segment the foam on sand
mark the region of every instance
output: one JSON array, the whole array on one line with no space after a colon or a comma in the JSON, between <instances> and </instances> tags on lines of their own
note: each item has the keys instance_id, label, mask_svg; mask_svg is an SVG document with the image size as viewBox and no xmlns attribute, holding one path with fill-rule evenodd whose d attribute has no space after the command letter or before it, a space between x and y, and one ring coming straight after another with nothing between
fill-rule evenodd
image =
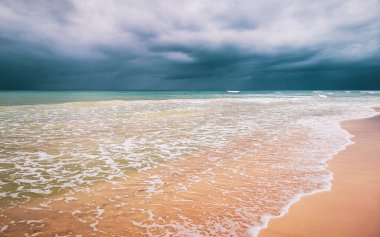
<instances>
[{"instance_id":1,"label":"foam on sand","mask_svg":"<svg viewBox=\"0 0 380 237\"><path fill-rule=\"evenodd\" d=\"M70 225L78 227L67 234L80 234L91 235L99 232L120 236L126 229L135 235L196 235L200 236L237 235L249 233L255 237L271 218L283 215L291 204L303 196L329 189L333 175L326 168L326 163L331 156L350 144L350 134L341 128L339 122L347 119L373 116L374 111L370 108L378 103L378 98L375 94L331 93L325 98L321 91L305 94L276 93L262 96L240 94L233 98L193 99L180 99L156 101L121 101L68 103L56 105L10 106L0 111L0 153L0 169L5 172L0 184L1 208L0 220L5 232L33 234L32 223L22 222L11 223L14 219L29 220L43 219L44 227L37 228L44 234L47 227L61 229ZM52 222L52 218L65 224L57 226Z\"/></svg>"}]
</instances>

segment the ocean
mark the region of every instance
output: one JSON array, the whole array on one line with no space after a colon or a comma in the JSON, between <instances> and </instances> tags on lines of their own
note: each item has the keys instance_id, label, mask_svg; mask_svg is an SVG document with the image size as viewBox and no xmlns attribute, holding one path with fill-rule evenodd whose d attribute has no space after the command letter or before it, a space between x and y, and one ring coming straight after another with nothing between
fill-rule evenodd
<instances>
[{"instance_id":1,"label":"ocean","mask_svg":"<svg viewBox=\"0 0 380 237\"><path fill-rule=\"evenodd\" d=\"M238 236L246 234L256 236L272 217L285 213L289 205L302 195L330 189L332 176L325 163L335 154L351 143L351 135L340 127L340 121L369 117L376 114L373 108L380 105L380 91L245 91L238 93L229 93L222 91L142 91L110 92L55 92L3 91L0 95L0 234L10 231L24 235L76 236L80 235L121 236Z\"/></svg>"}]
</instances>

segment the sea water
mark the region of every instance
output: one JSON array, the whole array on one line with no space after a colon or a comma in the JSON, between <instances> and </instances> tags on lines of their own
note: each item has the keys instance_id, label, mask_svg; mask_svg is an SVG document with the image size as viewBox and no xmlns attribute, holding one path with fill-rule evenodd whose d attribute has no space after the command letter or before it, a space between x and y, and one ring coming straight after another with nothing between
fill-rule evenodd
<instances>
[{"instance_id":1,"label":"sea water","mask_svg":"<svg viewBox=\"0 0 380 237\"><path fill-rule=\"evenodd\" d=\"M291 203L302 195L330 189L332 175L326 166L326 161L350 143L351 135L340 127L340 121L375 116L373 108L380 105L380 91L277 91L229 93L209 91L140 92L0 92L0 224L0 233L7 234L17 231L36 236L54 232L52 220L67 215L71 218L67 225L80 226L76 229L66 230L65 235L98 234L118 236L133 235L167 236L174 235L185 236L256 235L267 223L271 217L283 214ZM15 210L23 210L22 217L12 216Z\"/></svg>"}]
</instances>

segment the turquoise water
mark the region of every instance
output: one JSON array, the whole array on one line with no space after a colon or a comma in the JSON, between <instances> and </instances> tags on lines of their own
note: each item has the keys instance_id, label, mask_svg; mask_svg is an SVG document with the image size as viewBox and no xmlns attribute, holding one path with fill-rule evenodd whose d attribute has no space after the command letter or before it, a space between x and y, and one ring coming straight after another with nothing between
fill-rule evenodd
<instances>
[{"instance_id":1,"label":"turquoise water","mask_svg":"<svg viewBox=\"0 0 380 237\"><path fill-rule=\"evenodd\" d=\"M330 97L343 96L359 96L363 95L371 97L380 95L380 91L242 91L239 93L229 93L225 91L0 91L0 105L24 105L47 104L52 104L70 102L97 101L124 100L128 101L133 100L155 100L178 99L200 99L223 98L239 98L262 97L272 97L278 95L301 96L305 95L306 96L313 94L325 94Z\"/></svg>"},{"instance_id":2,"label":"turquoise water","mask_svg":"<svg viewBox=\"0 0 380 237\"><path fill-rule=\"evenodd\" d=\"M0 105L22 105L45 104L49 104L71 102L96 101L124 100L128 101L133 100L153 100L176 99L183 99L190 98L194 99L199 98L215 98L223 96L228 96L227 92L219 91L124 91L122 92L116 91L43 91L0 91Z\"/></svg>"},{"instance_id":3,"label":"turquoise water","mask_svg":"<svg viewBox=\"0 0 380 237\"><path fill-rule=\"evenodd\" d=\"M372 108L380 106L380 91L246 91L239 93L228 93L224 91L142 91L110 92L2 91L0 97L0 235L15 232L31 236L37 233L63 236L51 224L58 223L71 231L73 226L81 226L69 236L79 235L86 236L97 235L99 231L110 236L124 236L127 230L129 236L208 236L245 236L248 229L253 237L268 222L268 217L280 215L295 198L301 195L328 189L333 175L326 169L326 160L350 143L350 135L340 127L341 120L369 117L377 113ZM41 224L36 230L35 222Z\"/></svg>"}]
</instances>

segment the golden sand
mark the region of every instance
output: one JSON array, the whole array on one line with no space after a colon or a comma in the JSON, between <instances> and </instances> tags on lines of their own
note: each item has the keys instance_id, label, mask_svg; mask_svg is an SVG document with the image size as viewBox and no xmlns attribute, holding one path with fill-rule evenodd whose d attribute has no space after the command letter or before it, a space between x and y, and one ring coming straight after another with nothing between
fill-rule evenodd
<instances>
[{"instance_id":1,"label":"golden sand","mask_svg":"<svg viewBox=\"0 0 380 237\"><path fill-rule=\"evenodd\" d=\"M380 237L380 116L376 116L371 118L343 122L343 127L356 137L353 138L354 143L338 154L329 162L329 168L334 174L334 178L331 191L320 193L310 196L303 197L300 202L295 203L284 217L271 220L268 228L264 230L260 233L259 237L342 237Z\"/></svg>"},{"instance_id":2,"label":"golden sand","mask_svg":"<svg viewBox=\"0 0 380 237\"><path fill-rule=\"evenodd\" d=\"M294 136L281 142L281 147L276 148L265 144L258 152L254 164L251 156L241 157L238 164L233 158L250 147L250 138L233 141L223 150L205 153L201 156L213 159L200 159L193 157L170 162L147 173L136 173L125 180L119 180L120 184L101 183L86 190L75 192L69 195L60 195L42 200L36 200L7 210L0 215L0 223L7 223L7 229L1 233L5 236L23 236L27 233L31 236L91 236L138 236L171 234L178 236L194 236L198 233L205 235L220 236L229 236L233 233L239 236L247 236L247 230L250 226L260 224L259 217L266 213L273 212L279 214L268 197L278 200L284 197L282 189L269 189L266 181L260 182L261 178L270 175L270 180L289 180L289 186L297 183L297 178L290 169L269 174L265 168L266 158L279 152L277 162L288 162L280 159L295 144ZM305 197L298 203L291 207L290 213L283 218L272 220L268 229L264 230L260 236L380 236L378 222L380 215L380 168L379 163L380 117L356 121L345 122L343 126L356 136L353 140L357 143L349 147L328 163L335 176L332 191ZM301 141L306 134L302 133L296 138ZM209 167L213 167L213 171L209 172ZM259 204L258 200L267 200ZM194 227L195 233L189 232Z\"/></svg>"},{"instance_id":3,"label":"golden sand","mask_svg":"<svg viewBox=\"0 0 380 237\"><path fill-rule=\"evenodd\" d=\"M233 158L235 152L242 152L249 147L242 139L228 145L229 149L221 149L224 155L217 152L204 153L202 157L210 157L214 159L205 159L189 158L178 160L152 170L148 173L137 173L125 180L118 180L120 184L101 183L92 187L87 191L74 192L68 199L61 195L51 197L49 202L37 200L6 210L0 217L0 223L10 223L3 233L6 236L22 236L26 233L38 236L73 236L77 235L88 236L92 235L101 236L146 236L150 234L162 236L166 234L180 236L194 236L198 233L207 236L222 236L234 234L241 236L247 236L247 230L250 226L259 224L260 216L271 211L274 207L273 202L257 204L254 198L267 197L269 193L276 199L282 196L281 189L269 190L267 194L260 191L266 188L266 183L257 182L268 173L264 168L260 169L260 164L265 164L265 161L258 161L256 169L252 169L252 158L248 156L240 159L238 164ZM277 179L296 179L292 173L285 172L277 172ZM257 154L264 159L273 153L275 149L263 149ZM283 147L277 148L284 151L286 145L292 145L294 141L283 142ZM155 177L159 177L164 182L154 181ZM211 166L215 166L212 172L207 171ZM153 185L146 181L158 182ZM179 188L178 183L184 184ZM191 233L192 227L196 229ZM251 212L245 210L256 210Z\"/></svg>"}]
</instances>

